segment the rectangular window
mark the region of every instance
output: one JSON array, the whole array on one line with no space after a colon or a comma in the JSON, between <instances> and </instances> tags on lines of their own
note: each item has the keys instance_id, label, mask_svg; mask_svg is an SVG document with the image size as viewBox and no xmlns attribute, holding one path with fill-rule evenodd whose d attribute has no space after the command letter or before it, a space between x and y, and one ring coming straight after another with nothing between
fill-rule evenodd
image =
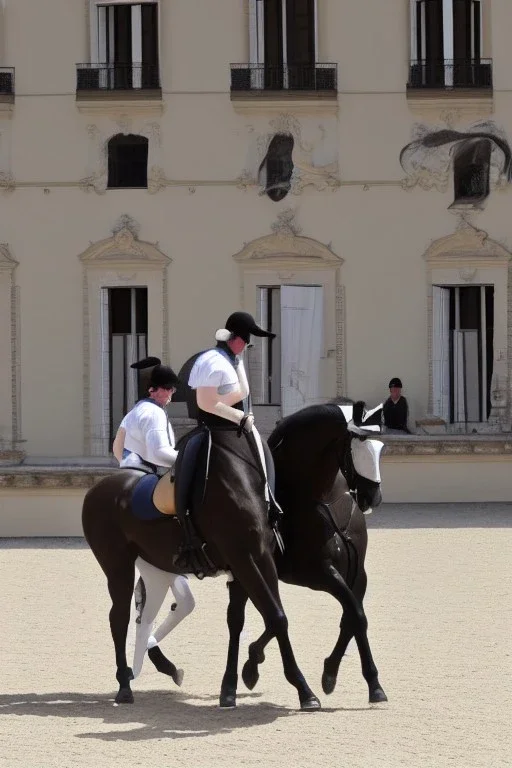
<instances>
[{"instance_id":1,"label":"rectangular window","mask_svg":"<svg viewBox=\"0 0 512 768\"><path fill-rule=\"evenodd\" d=\"M319 286L287 286L263 286L258 289L258 318L262 327L277 334L274 340L253 337L251 341L252 346L249 352L249 371L251 392L254 405L281 405L282 415L286 416L307 405L318 402L320 395L320 368L322 353L323 323L323 289Z\"/></svg>"},{"instance_id":2,"label":"rectangular window","mask_svg":"<svg viewBox=\"0 0 512 768\"><path fill-rule=\"evenodd\" d=\"M411 0L411 56L416 69L413 74L414 83L432 87L449 86L466 86L478 85L484 75L480 64L482 41L482 2L478 0Z\"/></svg>"},{"instance_id":3,"label":"rectangular window","mask_svg":"<svg viewBox=\"0 0 512 768\"><path fill-rule=\"evenodd\" d=\"M145 393L143 373L130 369L131 364L147 355L148 319L148 292L146 287L108 289L109 347L109 387L110 409L110 440L112 440L122 419L126 413Z\"/></svg>"},{"instance_id":4,"label":"rectangular window","mask_svg":"<svg viewBox=\"0 0 512 768\"><path fill-rule=\"evenodd\" d=\"M317 0L254 0L250 0L251 35L250 44L252 63L264 65L262 75L265 89L280 89L285 88L306 89L315 87L316 37L316 24ZM263 83L253 83L257 87L261 87Z\"/></svg>"},{"instance_id":5,"label":"rectangular window","mask_svg":"<svg viewBox=\"0 0 512 768\"><path fill-rule=\"evenodd\" d=\"M156 1L136 4L121 3L100 5L96 5L97 47L96 55L98 63L104 65L101 71L101 87L114 89L154 88L159 86L158 65L158 6Z\"/></svg>"},{"instance_id":6,"label":"rectangular window","mask_svg":"<svg viewBox=\"0 0 512 768\"><path fill-rule=\"evenodd\" d=\"M490 394L493 364L494 312L494 286L460 286L448 287L434 286L433 291L434 310L433 315L433 359L434 407L435 413L451 423L475 423L488 421L491 409Z\"/></svg>"}]
</instances>

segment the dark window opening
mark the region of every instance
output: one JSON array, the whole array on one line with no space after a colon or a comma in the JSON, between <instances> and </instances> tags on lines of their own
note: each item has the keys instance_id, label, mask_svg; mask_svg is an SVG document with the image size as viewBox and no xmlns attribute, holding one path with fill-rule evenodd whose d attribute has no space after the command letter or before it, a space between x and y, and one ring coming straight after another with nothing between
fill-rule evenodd
<instances>
[{"instance_id":1,"label":"dark window opening","mask_svg":"<svg viewBox=\"0 0 512 768\"><path fill-rule=\"evenodd\" d=\"M491 410L491 387L493 370L494 348L494 288L490 286L449 287L450 368L450 422L482 422L488 420Z\"/></svg>"},{"instance_id":2,"label":"dark window opening","mask_svg":"<svg viewBox=\"0 0 512 768\"><path fill-rule=\"evenodd\" d=\"M135 371L130 368L131 364L147 355L148 315L148 292L146 287L108 288L109 332L110 412L110 442L112 441L123 417L139 398L144 397L147 391L148 371Z\"/></svg>"},{"instance_id":3,"label":"dark window opening","mask_svg":"<svg viewBox=\"0 0 512 768\"><path fill-rule=\"evenodd\" d=\"M264 184L266 193L272 201L277 202L285 198L291 188L291 179L294 167L292 156L294 141L292 134L277 133L271 138L266 155L260 166L258 175L260 179Z\"/></svg>"},{"instance_id":4,"label":"dark window opening","mask_svg":"<svg viewBox=\"0 0 512 768\"><path fill-rule=\"evenodd\" d=\"M108 141L108 188L147 188L148 138L132 134L126 135L118 134Z\"/></svg>"},{"instance_id":5,"label":"dark window opening","mask_svg":"<svg viewBox=\"0 0 512 768\"><path fill-rule=\"evenodd\" d=\"M485 199L490 194L490 178L491 142L487 139L469 139L461 144L456 150L454 160L454 192L455 202L477 202Z\"/></svg>"}]
</instances>

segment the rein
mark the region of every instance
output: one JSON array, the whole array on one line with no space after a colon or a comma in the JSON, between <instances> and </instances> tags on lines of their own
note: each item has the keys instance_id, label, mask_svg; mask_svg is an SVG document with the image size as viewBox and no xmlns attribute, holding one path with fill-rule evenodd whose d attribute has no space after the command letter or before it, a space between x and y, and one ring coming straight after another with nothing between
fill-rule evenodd
<instances>
[{"instance_id":1,"label":"rein","mask_svg":"<svg viewBox=\"0 0 512 768\"><path fill-rule=\"evenodd\" d=\"M331 510L331 505L337 503L342 497L331 502L317 501L316 503L323 514L325 520L332 526L334 530L339 536L344 544L348 560L348 571L347 576L353 573L353 577L348 585L351 590L353 588L358 569L358 552L351 537L348 532L354 512L357 506L356 502L352 498L352 503L351 510L347 524L342 531L335 520ZM352 571L352 561L351 550L353 551L354 557L354 568Z\"/></svg>"}]
</instances>

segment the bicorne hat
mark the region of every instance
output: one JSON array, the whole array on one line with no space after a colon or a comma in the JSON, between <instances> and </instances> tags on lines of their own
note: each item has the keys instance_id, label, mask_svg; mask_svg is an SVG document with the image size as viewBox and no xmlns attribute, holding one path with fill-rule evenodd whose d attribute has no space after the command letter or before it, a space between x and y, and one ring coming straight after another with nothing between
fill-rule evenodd
<instances>
[{"instance_id":1,"label":"bicorne hat","mask_svg":"<svg viewBox=\"0 0 512 768\"><path fill-rule=\"evenodd\" d=\"M252 315L246 312L239 311L231 314L226 321L225 327L216 331L215 337L217 341L226 341L237 336L243 339L244 342L249 343L251 335L262 337L275 338L276 334L272 333L261 328L257 325Z\"/></svg>"},{"instance_id":2,"label":"bicorne hat","mask_svg":"<svg viewBox=\"0 0 512 768\"><path fill-rule=\"evenodd\" d=\"M162 388L166 389L177 388L179 381L178 377L170 367L162 364L160 359L156 357L148 357L134 363L130 366L132 369L141 370L151 369L149 379L148 388Z\"/></svg>"}]
</instances>

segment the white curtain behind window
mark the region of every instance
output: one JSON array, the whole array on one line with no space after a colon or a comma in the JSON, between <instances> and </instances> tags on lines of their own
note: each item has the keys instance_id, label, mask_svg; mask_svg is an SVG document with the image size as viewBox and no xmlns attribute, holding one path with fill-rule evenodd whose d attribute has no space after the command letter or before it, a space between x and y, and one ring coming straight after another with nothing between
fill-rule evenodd
<instances>
[{"instance_id":1,"label":"white curtain behind window","mask_svg":"<svg viewBox=\"0 0 512 768\"><path fill-rule=\"evenodd\" d=\"M281 346L282 356L281 369L282 415L286 416L306 406L319 401L319 370L322 351L323 321L323 297L322 288L318 286L281 286Z\"/></svg>"}]
</instances>

